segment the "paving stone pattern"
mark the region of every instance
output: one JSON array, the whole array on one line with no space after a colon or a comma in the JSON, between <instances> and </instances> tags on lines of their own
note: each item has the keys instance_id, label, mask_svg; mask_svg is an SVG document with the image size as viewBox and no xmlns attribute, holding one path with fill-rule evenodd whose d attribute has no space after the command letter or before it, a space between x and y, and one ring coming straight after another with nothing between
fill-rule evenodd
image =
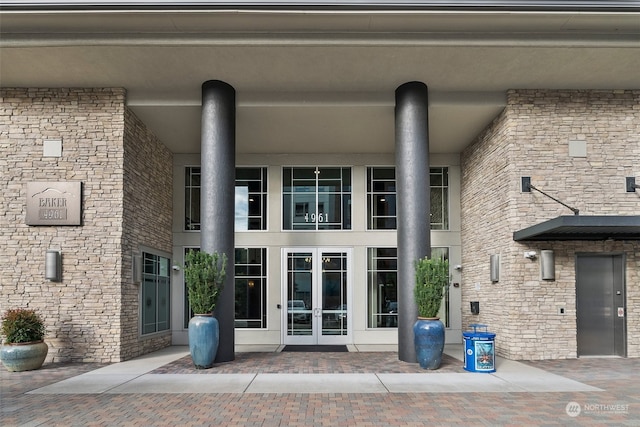
<instances>
[{"instance_id":1,"label":"paving stone pattern","mask_svg":"<svg viewBox=\"0 0 640 427\"><path fill-rule=\"evenodd\" d=\"M640 359L603 358L525 362L530 365L604 389L604 392L538 393L445 393L441 394L399 393L372 394L368 393L296 394L156 394L26 395L28 391L104 366L99 364L47 364L41 370L21 373L10 373L0 367L0 425L7 426L261 426L442 426L458 425L479 426L527 426L531 425L566 426L640 426ZM209 372L239 372L258 369L264 372L304 372L316 370L355 372L366 369L379 369L374 360L375 354L354 358L354 353L287 354L283 353L238 353L236 362L216 366ZM157 373L186 373L191 370L186 357L153 371ZM427 373L433 375L457 369L460 362L447 359L441 370ZM569 417L566 408L572 402L579 404L583 411L575 417ZM391 369L405 369L404 363L393 361ZM375 364L367 368L362 364L373 360ZM389 359L384 358L379 363L388 363Z\"/></svg>"}]
</instances>

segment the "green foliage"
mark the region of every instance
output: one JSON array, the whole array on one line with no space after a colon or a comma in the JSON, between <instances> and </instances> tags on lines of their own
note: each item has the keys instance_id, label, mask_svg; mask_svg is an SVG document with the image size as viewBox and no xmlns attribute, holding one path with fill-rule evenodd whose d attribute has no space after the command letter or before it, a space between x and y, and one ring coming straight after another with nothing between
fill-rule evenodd
<instances>
[{"instance_id":1,"label":"green foliage","mask_svg":"<svg viewBox=\"0 0 640 427\"><path fill-rule=\"evenodd\" d=\"M216 306L218 298L223 288L223 284L226 274L227 256L223 252L221 255L216 252L210 254L203 251L197 251L191 250L186 254L184 271L188 292L189 303L195 314L208 314L213 312Z\"/></svg>"},{"instance_id":2,"label":"green foliage","mask_svg":"<svg viewBox=\"0 0 640 427\"><path fill-rule=\"evenodd\" d=\"M1 332L4 337L7 344L23 343L43 340L46 330L43 319L35 310L19 308L17 309L8 309L2 317Z\"/></svg>"},{"instance_id":3,"label":"green foliage","mask_svg":"<svg viewBox=\"0 0 640 427\"><path fill-rule=\"evenodd\" d=\"M415 274L416 282L414 290L414 295L418 310L418 317L432 318L438 315L443 297L445 288L449 282L449 262L439 257L435 258L430 258L426 257L416 261L415 266Z\"/></svg>"}]
</instances>

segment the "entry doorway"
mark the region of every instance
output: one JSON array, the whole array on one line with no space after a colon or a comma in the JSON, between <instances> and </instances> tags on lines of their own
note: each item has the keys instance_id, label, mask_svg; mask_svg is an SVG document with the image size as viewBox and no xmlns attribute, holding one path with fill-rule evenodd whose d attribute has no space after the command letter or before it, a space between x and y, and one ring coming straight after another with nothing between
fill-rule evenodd
<instances>
[{"instance_id":1,"label":"entry doorway","mask_svg":"<svg viewBox=\"0 0 640 427\"><path fill-rule=\"evenodd\" d=\"M352 343L351 330L351 248L289 248L283 250L283 309L283 317L284 345L314 345L347 344Z\"/></svg>"},{"instance_id":2,"label":"entry doorway","mask_svg":"<svg viewBox=\"0 0 640 427\"><path fill-rule=\"evenodd\" d=\"M586 254L577 256L576 265L576 299L577 321L577 356L615 356L626 357L626 304L624 276L624 255L599 255Z\"/></svg>"}]
</instances>

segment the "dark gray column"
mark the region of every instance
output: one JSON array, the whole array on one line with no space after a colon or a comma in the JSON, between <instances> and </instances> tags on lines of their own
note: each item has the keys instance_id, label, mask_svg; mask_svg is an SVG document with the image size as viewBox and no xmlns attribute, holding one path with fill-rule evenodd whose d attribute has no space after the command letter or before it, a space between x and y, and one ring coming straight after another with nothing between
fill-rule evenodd
<instances>
[{"instance_id":1,"label":"dark gray column","mask_svg":"<svg viewBox=\"0 0 640 427\"><path fill-rule=\"evenodd\" d=\"M426 85L420 82L408 82L396 88L395 125L397 200L398 294L398 348L399 360L407 362L417 362L413 334L413 325L417 319L417 307L413 296L414 282L414 260L430 255L430 193L428 127L428 90Z\"/></svg>"},{"instance_id":2,"label":"dark gray column","mask_svg":"<svg viewBox=\"0 0 640 427\"><path fill-rule=\"evenodd\" d=\"M234 222L235 198L235 89L223 81L210 80L202 84L201 155L201 249L210 253L217 252L226 254L228 258L225 283L214 314L219 321L220 333L220 341L215 362L233 361L235 357L234 312L235 303L234 276Z\"/></svg>"}]
</instances>

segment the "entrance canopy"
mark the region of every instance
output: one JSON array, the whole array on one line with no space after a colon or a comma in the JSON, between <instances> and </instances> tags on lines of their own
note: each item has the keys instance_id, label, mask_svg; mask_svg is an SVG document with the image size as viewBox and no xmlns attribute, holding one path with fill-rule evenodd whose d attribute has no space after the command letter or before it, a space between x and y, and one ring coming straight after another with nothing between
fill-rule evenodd
<instances>
[{"instance_id":1,"label":"entrance canopy","mask_svg":"<svg viewBox=\"0 0 640 427\"><path fill-rule=\"evenodd\" d=\"M460 153L505 108L508 89L634 89L640 87L640 9L636 2L616 1L451 1L323 1L316 2L270 1L161 1L5 1L0 7L0 74L2 87L124 87L127 91L127 105L173 153L197 153L200 149L201 83L213 79L228 82L237 92L237 153L394 153L394 92L397 87L412 80L426 83L429 89L429 137L431 153Z\"/></svg>"},{"instance_id":2,"label":"entrance canopy","mask_svg":"<svg viewBox=\"0 0 640 427\"><path fill-rule=\"evenodd\" d=\"M640 216L584 216L575 215L571 216L561 216L515 232L512 238L516 241L547 241L570 240L640 240Z\"/></svg>"}]
</instances>

